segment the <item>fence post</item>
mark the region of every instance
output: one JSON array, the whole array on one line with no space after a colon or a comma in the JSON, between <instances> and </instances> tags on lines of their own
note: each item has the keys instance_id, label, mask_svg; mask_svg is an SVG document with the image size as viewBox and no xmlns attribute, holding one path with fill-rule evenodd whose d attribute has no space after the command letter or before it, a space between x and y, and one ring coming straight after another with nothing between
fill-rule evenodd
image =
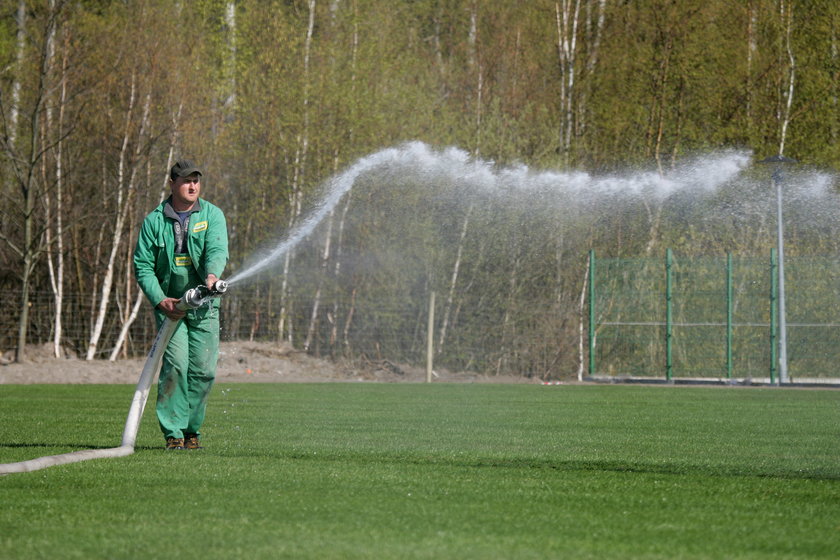
<instances>
[{"instance_id":1,"label":"fence post","mask_svg":"<svg viewBox=\"0 0 840 560\"><path fill-rule=\"evenodd\" d=\"M770 295L770 385L775 384L777 361L777 303L778 281L776 251L774 247L770 249L770 287L771 285Z\"/></svg>"},{"instance_id":2,"label":"fence post","mask_svg":"<svg viewBox=\"0 0 840 560\"><path fill-rule=\"evenodd\" d=\"M430 295L428 315L427 338L426 380L427 384L432 382L434 345L433 341L434 337L434 322L435 300L435 292L431 291Z\"/></svg>"},{"instance_id":3,"label":"fence post","mask_svg":"<svg viewBox=\"0 0 840 560\"><path fill-rule=\"evenodd\" d=\"M666 261L665 265L666 271L666 380L671 381L672 377L672 338L673 334L672 329L672 252L669 247L666 251Z\"/></svg>"},{"instance_id":4,"label":"fence post","mask_svg":"<svg viewBox=\"0 0 840 560\"><path fill-rule=\"evenodd\" d=\"M589 254L589 324L588 329L589 333L588 339L589 375L592 376L595 374L595 319L596 315L595 310L595 297L596 293L595 284L595 251L590 249Z\"/></svg>"},{"instance_id":5,"label":"fence post","mask_svg":"<svg viewBox=\"0 0 840 560\"><path fill-rule=\"evenodd\" d=\"M726 363L727 379L732 379L733 365L732 361L733 349L733 293L732 270L732 256L730 252L727 252L726 263L726 291L727 309L726 354Z\"/></svg>"}]
</instances>

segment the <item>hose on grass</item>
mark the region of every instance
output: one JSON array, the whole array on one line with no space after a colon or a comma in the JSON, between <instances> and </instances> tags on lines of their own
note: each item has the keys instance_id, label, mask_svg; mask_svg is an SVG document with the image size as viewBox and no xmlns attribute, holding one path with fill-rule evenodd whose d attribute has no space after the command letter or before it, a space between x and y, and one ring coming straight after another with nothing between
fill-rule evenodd
<instances>
[{"instance_id":1,"label":"hose on grass","mask_svg":"<svg viewBox=\"0 0 840 560\"><path fill-rule=\"evenodd\" d=\"M167 318L160 327L146 360L135 390L126 421L120 447L101 449L90 449L43 457L14 463L0 464L0 475L37 471L48 467L79 462L94 459L123 457L133 453L140 422L148 397L149 391L156 374L159 370L163 354L179 321L175 321Z\"/></svg>"},{"instance_id":2,"label":"hose on grass","mask_svg":"<svg viewBox=\"0 0 840 560\"><path fill-rule=\"evenodd\" d=\"M0 464L0 475L37 471L48 467L79 462L94 459L123 457L133 453L140 422L147 401L150 388L155 376L159 370L164 352L180 320L166 318L159 329L148 355L136 387L124 428L121 445L118 447L102 449L90 449L49 456L13 463ZM212 290L202 286L188 290L178 302L177 307L183 311L195 309L226 292L228 285L224 280L218 280Z\"/></svg>"}]
</instances>

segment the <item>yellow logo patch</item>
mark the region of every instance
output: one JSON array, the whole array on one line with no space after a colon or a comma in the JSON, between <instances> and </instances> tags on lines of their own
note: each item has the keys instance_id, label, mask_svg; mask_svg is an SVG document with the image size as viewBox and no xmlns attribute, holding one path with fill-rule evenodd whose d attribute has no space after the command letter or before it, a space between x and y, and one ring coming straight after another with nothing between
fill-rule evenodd
<instances>
[{"instance_id":1,"label":"yellow logo patch","mask_svg":"<svg viewBox=\"0 0 840 560\"><path fill-rule=\"evenodd\" d=\"M195 224L194 225L192 230L194 234L195 233L206 230L208 226L208 222L206 221L202 221Z\"/></svg>"},{"instance_id":2,"label":"yellow logo patch","mask_svg":"<svg viewBox=\"0 0 840 560\"><path fill-rule=\"evenodd\" d=\"M190 255L184 255L182 256L175 256L174 261L175 259L175 265L180 267L192 265L192 261Z\"/></svg>"}]
</instances>

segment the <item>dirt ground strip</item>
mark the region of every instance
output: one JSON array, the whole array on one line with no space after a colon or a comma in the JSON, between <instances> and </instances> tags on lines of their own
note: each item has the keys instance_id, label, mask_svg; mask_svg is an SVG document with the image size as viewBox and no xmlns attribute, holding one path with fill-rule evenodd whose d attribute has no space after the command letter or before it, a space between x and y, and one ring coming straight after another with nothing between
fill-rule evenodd
<instances>
[{"instance_id":1,"label":"dirt ground strip","mask_svg":"<svg viewBox=\"0 0 840 560\"><path fill-rule=\"evenodd\" d=\"M426 382L426 369L396 364L386 360L370 361L352 364L319 359L285 345L257 342L222 342L220 349L220 357L217 370L217 382L350 382L357 381L380 382ZM7 351L0 360L0 384L136 384L146 358L117 360L113 362L105 360L86 361L73 356L54 358L51 345L28 347L25 364L12 363L13 353ZM471 383L540 383L536 380L511 376L484 376L472 373L456 373L438 370L434 372L433 381Z\"/></svg>"}]
</instances>

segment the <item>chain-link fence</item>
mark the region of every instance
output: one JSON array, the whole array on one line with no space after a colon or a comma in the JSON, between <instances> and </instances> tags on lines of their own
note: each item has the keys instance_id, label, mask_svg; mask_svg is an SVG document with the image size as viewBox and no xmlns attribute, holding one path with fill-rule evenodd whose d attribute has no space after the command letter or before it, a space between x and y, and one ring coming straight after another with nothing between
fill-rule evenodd
<instances>
[{"instance_id":1,"label":"chain-link fence","mask_svg":"<svg viewBox=\"0 0 840 560\"><path fill-rule=\"evenodd\" d=\"M317 303L309 296L282 300L276 295L262 290L238 290L222 299L222 340L284 340L314 355L329 358L363 358L371 360L388 360L418 366L426 365L429 334L430 292L422 290L395 299L384 293L340 295L323 290ZM456 371L470 371L488 375L508 374L545 379L574 375L579 366L577 331L578 311L562 308L560 304L548 305L512 301L505 307L470 301L452 302L439 293L435 299L433 343L435 367Z\"/></svg>"},{"instance_id":2,"label":"chain-link fence","mask_svg":"<svg viewBox=\"0 0 840 560\"><path fill-rule=\"evenodd\" d=\"M590 265L594 271L590 294L590 343L589 372L593 375L657 377L667 378L766 379L772 382L778 380L778 267L773 253L766 258L724 256L718 257L678 257L668 251L666 258L604 259L591 257ZM785 271L788 372L791 380L838 378L837 365L840 361L840 288L837 281L840 270L840 260L835 258L787 257Z\"/></svg>"},{"instance_id":3,"label":"chain-link fence","mask_svg":"<svg viewBox=\"0 0 840 560\"><path fill-rule=\"evenodd\" d=\"M673 378L778 380L779 346L777 268L773 257L676 257L668 251L668 258L590 259L589 314L570 298L540 298L532 293L474 297L468 292L453 300L438 293L433 338L435 368L486 374L510 374L545 379L571 378L587 370L593 376ZM380 289L298 286L286 292L265 282L231 290L222 300L222 341L290 342L296 347L319 357L394 361L415 366L426 365L430 292L425 286L388 293ZM840 378L834 366L840 362L840 286L835 280L840 274L840 259L789 256L786 263L787 372L791 381ZM62 345L70 354L85 355L99 302L68 293L62 304ZM29 343L49 344L54 337L55 302L50 292L31 293ZM121 296L111 301L95 356L109 358L132 308L134 297ZM157 333L148 304L144 300L119 356L143 356ZM17 337L16 312L0 317L0 343L5 352L15 348ZM0 293L0 304L11 311L18 307L16 293Z\"/></svg>"},{"instance_id":4,"label":"chain-link fence","mask_svg":"<svg viewBox=\"0 0 840 560\"><path fill-rule=\"evenodd\" d=\"M228 342L252 340L275 343L289 343L316 356L332 359L384 360L420 367L426 366L429 335L430 291L421 290L396 297L381 290L357 291L345 294L324 286L319 290L298 291L282 296L282 291L264 284L256 284L245 289L233 288L221 300L221 341ZM576 336L579 311L562 308L560 304L538 305L527 299L508 298L503 306L480 301L454 302L440 295L436 299L433 339L435 369L476 372L486 375L514 375L546 379L572 375L577 372L580 361ZM67 294L62 303L62 350L65 355L85 356L98 308L98 300ZM52 345L55 331L55 300L50 292L30 293L29 345ZM138 357L146 354L157 332L149 303L144 299L137 315L131 324L118 357ZM95 358L108 358L113 352L123 325L131 312L135 300L123 297L111 299ZM0 320L0 345L10 359L17 344L17 314L9 313ZM0 294L0 303L13 311L19 306L16 294Z\"/></svg>"}]
</instances>

